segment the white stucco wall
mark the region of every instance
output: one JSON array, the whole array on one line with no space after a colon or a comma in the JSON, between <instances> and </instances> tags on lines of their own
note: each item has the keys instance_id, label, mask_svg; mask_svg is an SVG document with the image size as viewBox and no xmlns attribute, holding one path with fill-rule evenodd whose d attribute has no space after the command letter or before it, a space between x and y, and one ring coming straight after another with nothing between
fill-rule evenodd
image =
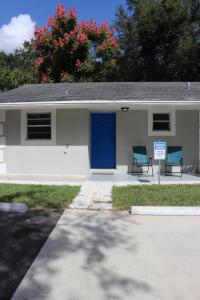
<instances>
[{"instance_id":1,"label":"white stucco wall","mask_svg":"<svg viewBox=\"0 0 200 300\"><path fill-rule=\"evenodd\" d=\"M117 172L127 172L128 168L131 169L132 165L132 147L137 146L146 145L150 157L153 157L153 142L160 139L166 141L168 146L182 146L183 151L184 169L185 172L190 171L194 171L198 169L199 153L198 146L199 148L199 130L198 126L199 120L198 111L189 111L176 111L176 132L175 136L164 137L160 136L153 137L148 135L148 111L130 111L125 113L121 112L122 111L117 112ZM154 165L158 165L156 161L153 161Z\"/></svg>"},{"instance_id":2,"label":"white stucco wall","mask_svg":"<svg viewBox=\"0 0 200 300\"><path fill-rule=\"evenodd\" d=\"M21 116L20 111L6 111L6 120L5 131L6 139L5 160L7 167L7 174L38 174L61 175L84 175L88 173L89 165L88 143L89 137L89 115L87 110L68 110L65 109L56 111L56 145L50 146L31 145L22 146L21 143L20 128L21 124L20 117ZM69 147L65 147L68 143Z\"/></svg>"},{"instance_id":3,"label":"white stucco wall","mask_svg":"<svg viewBox=\"0 0 200 300\"><path fill-rule=\"evenodd\" d=\"M21 145L21 112L16 110L6 112L6 121L4 127L4 131L6 139L6 147L4 151L4 159L8 174L38 174L61 175L86 175L90 168L89 154L90 150L90 112L86 109L56 109L56 144L48 146L34 145ZM126 172L131 169L132 163L132 146L146 145L150 156L153 157L153 142L159 139L167 141L168 145L183 146L184 171L193 171L198 168L199 154L199 116L198 111L176 111L176 135L168 137L154 137L148 136L148 110L133 110L125 113L120 111L116 111L116 144L117 166L117 172ZM67 149L65 145L69 145ZM154 162L155 166L158 163Z\"/></svg>"}]
</instances>

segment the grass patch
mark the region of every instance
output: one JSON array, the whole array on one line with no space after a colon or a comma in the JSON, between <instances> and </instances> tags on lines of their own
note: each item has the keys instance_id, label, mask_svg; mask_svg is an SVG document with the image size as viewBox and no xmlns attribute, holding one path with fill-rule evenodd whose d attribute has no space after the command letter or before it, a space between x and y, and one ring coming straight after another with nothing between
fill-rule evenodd
<instances>
[{"instance_id":1,"label":"grass patch","mask_svg":"<svg viewBox=\"0 0 200 300\"><path fill-rule=\"evenodd\" d=\"M77 186L58 186L36 185L30 185L8 184L0 184L0 202L13 203L22 203L26 204L30 208L53 208L58 209L67 207L67 205L71 203L74 198L78 193L81 187Z\"/></svg>"},{"instance_id":2,"label":"grass patch","mask_svg":"<svg viewBox=\"0 0 200 300\"><path fill-rule=\"evenodd\" d=\"M122 210L125 209L130 209L131 206L200 206L200 184L194 185L152 185L148 186L144 185L140 186L113 187L112 196L112 200L113 208Z\"/></svg>"}]
</instances>

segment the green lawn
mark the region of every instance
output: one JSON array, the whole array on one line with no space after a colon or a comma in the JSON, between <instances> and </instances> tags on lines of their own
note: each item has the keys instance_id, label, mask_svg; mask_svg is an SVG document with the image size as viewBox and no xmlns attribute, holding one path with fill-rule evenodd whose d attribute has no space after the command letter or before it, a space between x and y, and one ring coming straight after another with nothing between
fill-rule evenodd
<instances>
[{"instance_id":1,"label":"green lawn","mask_svg":"<svg viewBox=\"0 0 200 300\"><path fill-rule=\"evenodd\" d=\"M195 185L154 185L146 186L148 185L136 186L114 187L112 193L112 203L114 209L130 209L131 206L192 206L200 206L200 185Z\"/></svg>"},{"instance_id":2,"label":"green lawn","mask_svg":"<svg viewBox=\"0 0 200 300\"><path fill-rule=\"evenodd\" d=\"M81 187L75 186L58 186L36 185L30 185L8 184L0 184L0 202L17 203L22 203L26 204L30 208L54 208L58 209L67 207L68 204L71 203L74 198L78 193Z\"/></svg>"}]
</instances>

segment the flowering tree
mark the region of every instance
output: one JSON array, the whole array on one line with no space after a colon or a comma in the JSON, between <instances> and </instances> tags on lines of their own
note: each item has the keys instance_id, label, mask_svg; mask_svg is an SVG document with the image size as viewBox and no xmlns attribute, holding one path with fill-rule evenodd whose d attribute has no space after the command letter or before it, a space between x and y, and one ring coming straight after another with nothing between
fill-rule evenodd
<instances>
[{"instance_id":1,"label":"flowering tree","mask_svg":"<svg viewBox=\"0 0 200 300\"><path fill-rule=\"evenodd\" d=\"M38 78L39 82L64 82L84 80L102 80L102 77L106 72L114 69L116 64L115 58L118 51L118 45L114 35L114 30L104 21L100 27L92 19L88 22L84 21L78 24L76 11L74 8L68 11L67 11L63 5L58 5L54 16L49 18L47 26L41 27L35 27L35 37L32 41L32 44L35 49L36 54L35 67L35 73Z\"/></svg>"}]
</instances>

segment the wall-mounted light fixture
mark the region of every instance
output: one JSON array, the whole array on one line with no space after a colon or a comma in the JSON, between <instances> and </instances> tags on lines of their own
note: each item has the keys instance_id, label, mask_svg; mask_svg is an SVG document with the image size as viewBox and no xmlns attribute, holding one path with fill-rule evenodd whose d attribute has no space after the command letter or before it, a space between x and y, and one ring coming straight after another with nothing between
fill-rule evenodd
<instances>
[{"instance_id":1,"label":"wall-mounted light fixture","mask_svg":"<svg viewBox=\"0 0 200 300\"><path fill-rule=\"evenodd\" d=\"M129 107L121 107L121 111L124 112L125 112L129 111Z\"/></svg>"}]
</instances>

